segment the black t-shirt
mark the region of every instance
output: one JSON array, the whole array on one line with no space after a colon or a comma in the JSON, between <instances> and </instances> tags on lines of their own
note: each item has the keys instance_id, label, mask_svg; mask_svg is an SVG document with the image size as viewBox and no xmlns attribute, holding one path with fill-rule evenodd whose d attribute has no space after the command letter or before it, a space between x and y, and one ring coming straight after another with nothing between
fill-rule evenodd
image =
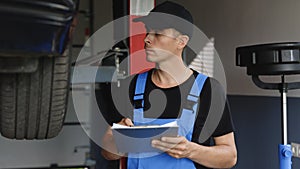
<instances>
[{"instance_id":1,"label":"black t-shirt","mask_svg":"<svg viewBox=\"0 0 300 169\"><path fill-rule=\"evenodd\" d=\"M202 145L208 146L213 145L213 137L216 137L224 135L234 131L234 128L229 107L227 103L226 96L222 87L219 82L212 78L207 78L201 91L196 119L194 126L194 131L192 137L192 141ZM190 78L178 86L167 88L160 88L153 83L151 79L151 75L154 69L149 71L144 95L144 116L150 118L161 118L165 119L170 118L179 118L181 114L181 110L186 104L187 96L198 74L195 70ZM118 122L124 117L133 117L133 99L137 77L136 75L122 81L120 87L112 86L112 90L114 103L114 110L111 112L118 112L113 114L110 113L106 116L109 122L109 123ZM208 114L213 113L213 111L221 111L220 122L215 124L216 128L211 134L211 137L200 143L198 139L208 116ZM207 169L207 168L194 162L197 169Z\"/></svg>"}]
</instances>

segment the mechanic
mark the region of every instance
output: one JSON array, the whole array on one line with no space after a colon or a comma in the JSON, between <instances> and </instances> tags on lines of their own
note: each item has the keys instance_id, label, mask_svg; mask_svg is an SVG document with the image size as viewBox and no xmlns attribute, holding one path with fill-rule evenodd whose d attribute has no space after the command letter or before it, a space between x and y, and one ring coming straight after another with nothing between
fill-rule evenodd
<instances>
[{"instance_id":1,"label":"mechanic","mask_svg":"<svg viewBox=\"0 0 300 169\"><path fill-rule=\"evenodd\" d=\"M124 112L132 112L125 116L123 111L117 113L112 117L111 121L127 126L140 125L163 124L173 121L177 121L179 126L179 133L177 137L163 137L159 139L152 140L152 146L164 152L150 157L142 157L148 153L140 153L139 158L130 153L128 154L127 165L127 169L146 168L191 169L195 168L199 169L216 168L231 168L237 163L237 152L234 137L234 127L224 91L218 81L189 68L185 65L182 56L184 50L192 36L193 30L192 25L193 19L189 11L182 6L173 2L167 1L153 8L148 15L134 20L136 22L143 22L147 30L146 36L144 40L147 60L155 63L156 67L144 73L139 74L126 79L124 83L129 83L129 89L119 95L131 98L131 104ZM211 105L215 105L213 97L214 93L225 102L224 106L220 103L222 116L217 127L209 138L203 142L198 141L204 125L209 114L213 113ZM119 159L126 154L113 152L104 147L102 154L106 159L113 160ZM103 139L104 144L111 148L115 148L113 137L111 128L109 129ZM181 25L185 22L189 22L190 24ZM161 17L154 16L161 13Z\"/></svg>"}]
</instances>

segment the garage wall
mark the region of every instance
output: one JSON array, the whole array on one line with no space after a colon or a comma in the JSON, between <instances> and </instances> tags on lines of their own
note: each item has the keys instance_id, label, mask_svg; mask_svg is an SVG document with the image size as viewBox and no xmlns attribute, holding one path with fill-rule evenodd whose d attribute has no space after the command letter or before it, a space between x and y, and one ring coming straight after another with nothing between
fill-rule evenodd
<instances>
[{"instance_id":1,"label":"garage wall","mask_svg":"<svg viewBox=\"0 0 300 169\"><path fill-rule=\"evenodd\" d=\"M221 59L224 66L227 80L227 88L229 94L242 95L254 95L279 96L278 92L264 90L260 89L253 84L250 77L246 75L246 68L243 68L235 66L235 47L254 44L281 42L300 41L300 30L299 32L300 23L298 20L300 13L298 9L300 5L300 1L296 0L285 0L287 1L278 0L200 0L193 5L189 4L188 6L194 14L197 26L209 37L214 37L216 49ZM300 92L298 89L297 91L289 92L288 96L300 97ZM300 76L296 76L289 79L295 81L300 79ZM279 78L267 78L268 81L274 81Z\"/></svg>"},{"instance_id":2,"label":"garage wall","mask_svg":"<svg viewBox=\"0 0 300 169\"><path fill-rule=\"evenodd\" d=\"M276 97L262 96L248 96L232 95L228 97L232 115L236 130L235 135L238 152L238 162L234 169L279 169L278 150L278 146L281 142L281 109L280 98ZM299 131L300 125L299 121L300 117L300 98L288 98L288 143L294 142L296 143L300 143L300 138ZM292 158L292 168L300 168L300 158Z\"/></svg>"},{"instance_id":3,"label":"garage wall","mask_svg":"<svg viewBox=\"0 0 300 169\"><path fill-rule=\"evenodd\" d=\"M1 147L0 158L0 168L22 168L45 167L50 167L51 164L56 164L60 166L73 166L84 165L85 161L85 152L88 152L88 149L79 149L76 153L74 152L75 146L88 146L89 141L86 137L85 133L82 131L80 127L65 127L62 131L59 136L54 139L45 141L28 141L20 140L22 141L11 140L1 137L0 140ZM73 131L76 130L76 132Z\"/></svg>"},{"instance_id":4,"label":"garage wall","mask_svg":"<svg viewBox=\"0 0 300 169\"><path fill-rule=\"evenodd\" d=\"M276 97L258 96L251 96L232 95L228 96L234 123L236 129L235 134L238 153L238 162L234 169L279 169L278 150L278 144L280 144L282 139L281 132L281 109L280 98ZM300 138L299 131L300 125L299 121L300 117L300 108L299 104L300 102L299 98L288 98L288 143L294 142L296 143L300 143ZM300 158L292 158L292 168L300 168Z\"/></svg>"}]
</instances>

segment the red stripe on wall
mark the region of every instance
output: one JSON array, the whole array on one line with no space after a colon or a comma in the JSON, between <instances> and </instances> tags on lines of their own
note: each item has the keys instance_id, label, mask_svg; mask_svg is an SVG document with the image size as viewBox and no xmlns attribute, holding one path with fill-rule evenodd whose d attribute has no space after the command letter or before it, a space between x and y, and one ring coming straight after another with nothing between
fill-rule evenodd
<instances>
[{"instance_id":1,"label":"red stripe on wall","mask_svg":"<svg viewBox=\"0 0 300 169\"><path fill-rule=\"evenodd\" d=\"M130 18L129 30L130 38L130 56L129 54L130 60L130 74L135 74L143 72L152 68L156 65L155 64L147 61L146 58L146 54L144 50L144 39L146 34L146 30L143 23L139 22L132 22L132 19L139 17L140 16L135 16L131 15Z\"/></svg>"}]
</instances>

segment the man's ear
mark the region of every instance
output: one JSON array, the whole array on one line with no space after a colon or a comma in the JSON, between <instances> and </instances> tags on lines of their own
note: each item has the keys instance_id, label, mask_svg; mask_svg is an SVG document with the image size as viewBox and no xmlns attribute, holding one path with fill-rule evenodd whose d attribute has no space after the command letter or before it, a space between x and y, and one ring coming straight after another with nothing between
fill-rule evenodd
<instances>
[{"instance_id":1,"label":"man's ear","mask_svg":"<svg viewBox=\"0 0 300 169\"><path fill-rule=\"evenodd\" d=\"M176 38L178 38L178 49L183 49L187 44L189 40L189 37L186 35L180 35Z\"/></svg>"}]
</instances>

